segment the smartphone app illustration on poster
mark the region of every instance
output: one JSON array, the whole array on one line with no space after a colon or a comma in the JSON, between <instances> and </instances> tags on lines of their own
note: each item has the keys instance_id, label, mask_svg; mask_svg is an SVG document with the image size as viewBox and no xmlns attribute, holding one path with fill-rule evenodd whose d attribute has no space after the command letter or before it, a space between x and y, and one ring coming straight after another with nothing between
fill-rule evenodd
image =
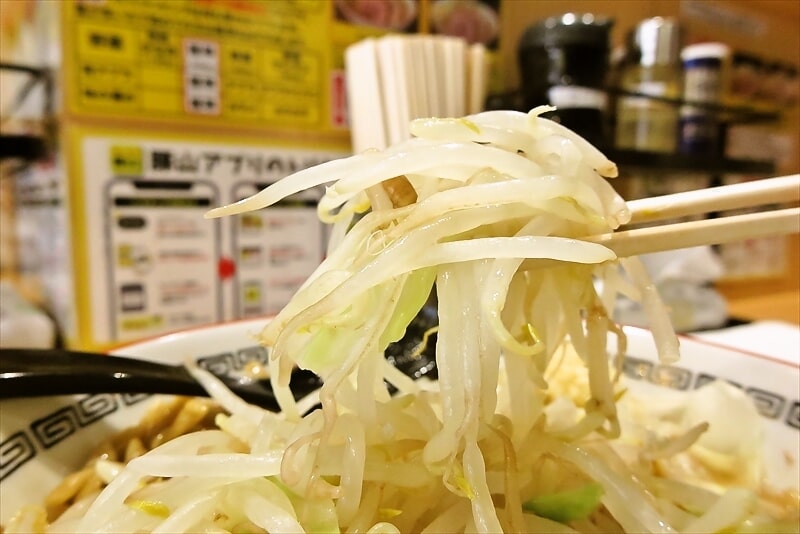
<instances>
[{"instance_id":1,"label":"smartphone app illustration on poster","mask_svg":"<svg viewBox=\"0 0 800 534\"><path fill-rule=\"evenodd\" d=\"M120 341L131 340L201 324L213 323L222 319L221 291L218 270L220 255L219 222L204 219L202 214L219 203L219 193L215 184L203 181L176 181L118 178L108 183L105 192L107 208L106 234L108 263L107 270L112 337Z\"/></svg>"},{"instance_id":2,"label":"smartphone app illustration on poster","mask_svg":"<svg viewBox=\"0 0 800 534\"><path fill-rule=\"evenodd\" d=\"M236 265L234 298L236 317L253 317L277 313L282 308L323 259L325 242L324 227L317 215L316 206L321 195L319 191L312 190L296 194L266 209L247 213L234 217L231 226L231 242ZM234 186L233 199L245 198L259 191L269 184L243 180Z\"/></svg>"}]
</instances>

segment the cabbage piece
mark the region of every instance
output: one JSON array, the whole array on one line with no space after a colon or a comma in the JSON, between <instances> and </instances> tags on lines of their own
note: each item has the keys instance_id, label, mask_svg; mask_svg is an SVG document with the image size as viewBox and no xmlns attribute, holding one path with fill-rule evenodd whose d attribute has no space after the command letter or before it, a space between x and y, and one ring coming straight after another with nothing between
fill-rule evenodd
<instances>
[{"instance_id":1,"label":"cabbage piece","mask_svg":"<svg viewBox=\"0 0 800 534\"><path fill-rule=\"evenodd\" d=\"M590 514L599 507L603 494L602 485L595 483L590 483L578 488L539 496L523 503L523 509L545 518L562 523L586 518Z\"/></svg>"}]
</instances>

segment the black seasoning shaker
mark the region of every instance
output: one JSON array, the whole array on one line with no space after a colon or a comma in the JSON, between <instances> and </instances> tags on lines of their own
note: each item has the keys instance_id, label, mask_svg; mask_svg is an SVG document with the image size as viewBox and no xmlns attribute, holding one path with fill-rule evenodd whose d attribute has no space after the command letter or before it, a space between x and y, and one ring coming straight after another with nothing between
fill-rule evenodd
<instances>
[{"instance_id":1,"label":"black seasoning shaker","mask_svg":"<svg viewBox=\"0 0 800 534\"><path fill-rule=\"evenodd\" d=\"M605 88L609 66L611 19L591 14L568 13L536 22L525 31L518 45L518 54L524 104L527 110L545 103L559 107L552 117L597 145L605 145L605 133L607 98Z\"/></svg>"}]
</instances>

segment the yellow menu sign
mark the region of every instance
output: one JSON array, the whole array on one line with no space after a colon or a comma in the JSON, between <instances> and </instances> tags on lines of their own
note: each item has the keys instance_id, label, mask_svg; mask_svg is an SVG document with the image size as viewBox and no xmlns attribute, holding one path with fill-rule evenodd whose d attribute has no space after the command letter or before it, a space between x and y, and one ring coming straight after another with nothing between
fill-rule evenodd
<instances>
[{"instance_id":1,"label":"yellow menu sign","mask_svg":"<svg viewBox=\"0 0 800 534\"><path fill-rule=\"evenodd\" d=\"M72 115L101 117L151 119L196 123L213 121L215 125L262 127L294 127L309 130L325 130L333 127L329 119L331 51L330 38L331 3L314 0L296 0L292 2L231 0L156 0L146 1L116 0L70 0L62 4L65 54L65 82L67 111Z\"/></svg>"}]
</instances>

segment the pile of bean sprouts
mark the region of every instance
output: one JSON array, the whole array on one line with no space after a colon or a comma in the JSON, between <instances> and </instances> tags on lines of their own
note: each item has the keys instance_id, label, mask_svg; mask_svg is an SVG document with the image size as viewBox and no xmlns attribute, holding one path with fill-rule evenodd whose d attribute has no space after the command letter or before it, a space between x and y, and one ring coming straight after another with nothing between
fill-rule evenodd
<instances>
[{"instance_id":1,"label":"pile of bean sprouts","mask_svg":"<svg viewBox=\"0 0 800 534\"><path fill-rule=\"evenodd\" d=\"M283 411L274 414L243 402L202 369L191 370L227 412L216 417L217 428L180 436L114 470L99 460L98 471L109 474L106 489L75 504L48 527L34 513L16 521L13 528L84 532L532 532L694 532L792 530L797 504L786 507L764 498L757 476L749 487L705 486L670 477L669 459L689 452L709 425L704 421L658 439L619 442L623 430L617 408L625 391L618 379L626 337L609 316L620 294L644 303L662 363L678 359L678 342L661 301L637 259L618 258L604 246L580 238L614 230L630 219L626 205L606 179L616 176L616 165L575 133L540 116L546 107L526 113L494 111L456 119L418 119L411 124L413 139L381 151L371 151L301 171L240 202L212 211L214 217L263 208L299 191L326 185L318 215L333 226L328 257L259 336L270 351L269 373ZM385 347L399 338L434 290L438 305L439 322L436 348L439 382L414 382L384 359ZM313 370L325 380L317 396L322 408L305 413L306 405L295 402L288 384L294 366ZM608 336L617 336L617 354L607 354Z\"/></svg>"}]
</instances>

